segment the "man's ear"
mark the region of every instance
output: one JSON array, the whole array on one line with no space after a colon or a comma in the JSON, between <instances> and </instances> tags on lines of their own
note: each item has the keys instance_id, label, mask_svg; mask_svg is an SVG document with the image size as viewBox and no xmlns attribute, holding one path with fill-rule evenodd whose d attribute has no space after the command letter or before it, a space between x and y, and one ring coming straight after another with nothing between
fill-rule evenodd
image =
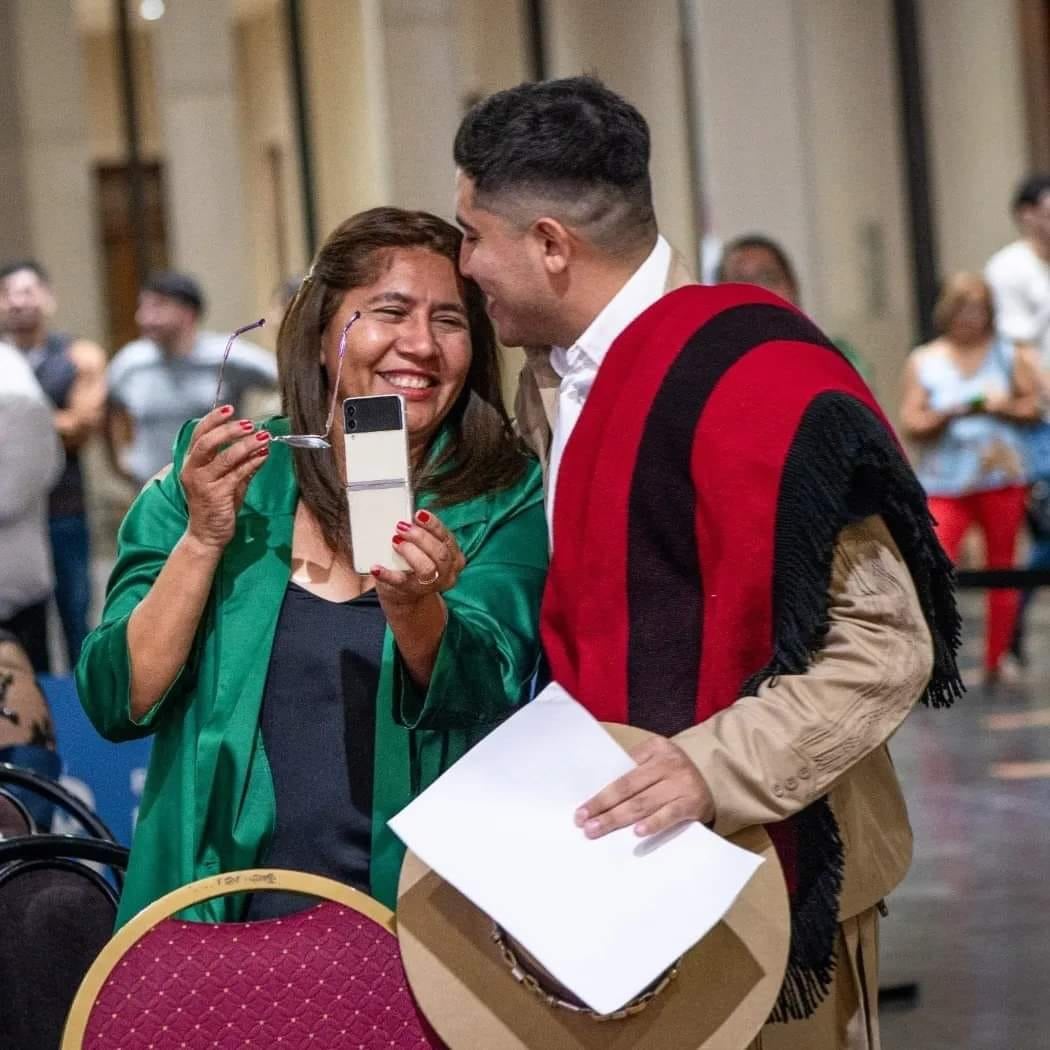
<instances>
[{"instance_id":1,"label":"man's ear","mask_svg":"<svg viewBox=\"0 0 1050 1050\"><path fill-rule=\"evenodd\" d=\"M567 269L574 250L574 238L570 231L558 219L543 217L534 221L530 229L540 252L542 263L550 276L562 275Z\"/></svg>"}]
</instances>

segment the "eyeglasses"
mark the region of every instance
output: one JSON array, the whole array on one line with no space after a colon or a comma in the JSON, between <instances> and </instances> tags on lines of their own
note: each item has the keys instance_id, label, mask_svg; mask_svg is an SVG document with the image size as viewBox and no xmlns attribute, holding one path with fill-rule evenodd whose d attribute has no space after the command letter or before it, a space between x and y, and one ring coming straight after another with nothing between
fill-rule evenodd
<instances>
[{"instance_id":1,"label":"eyeglasses","mask_svg":"<svg viewBox=\"0 0 1050 1050\"><path fill-rule=\"evenodd\" d=\"M330 404L323 434L301 434L273 435L270 442L280 442L296 448L319 450L332 448L329 437L333 425L339 390L339 383L347 346L347 336L350 329L361 316L360 311L355 311L343 327L340 338L337 368L333 386Z\"/></svg>"},{"instance_id":2,"label":"eyeglasses","mask_svg":"<svg viewBox=\"0 0 1050 1050\"><path fill-rule=\"evenodd\" d=\"M260 318L259 320L236 329L228 339L220 366L215 396L213 401L212 412L218 405L222 390L222 385L225 367L235 340L242 334L263 326L266 318Z\"/></svg>"}]
</instances>

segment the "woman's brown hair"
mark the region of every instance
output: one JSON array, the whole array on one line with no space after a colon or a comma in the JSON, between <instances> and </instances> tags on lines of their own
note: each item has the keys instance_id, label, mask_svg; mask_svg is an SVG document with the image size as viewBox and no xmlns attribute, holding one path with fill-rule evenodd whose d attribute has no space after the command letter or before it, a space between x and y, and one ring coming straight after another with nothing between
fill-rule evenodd
<instances>
[{"instance_id":1,"label":"woman's brown hair","mask_svg":"<svg viewBox=\"0 0 1050 1050\"><path fill-rule=\"evenodd\" d=\"M321 433L330 397L327 374L319 360L322 335L348 290L374 283L390 263L391 252L400 249L426 249L448 259L456 269L462 235L455 227L430 213L383 207L361 212L342 223L326 239L281 322L277 345L280 390L283 409L296 433ZM414 479L416 490L431 493L435 507L447 506L508 487L521 477L527 457L514 433L502 401L497 341L477 284L459 276L471 337L472 356L464 386L441 425L450 439L435 456L433 446L425 451ZM301 498L314 514L333 550L344 544L348 526L345 497L335 457L305 450L293 450Z\"/></svg>"},{"instance_id":2,"label":"woman's brown hair","mask_svg":"<svg viewBox=\"0 0 1050 1050\"><path fill-rule=\"evenodd\" d=\"M990 335L995 329L995 310L992 292L984 278L977 273L959 272L952 275L945 280L933 309L933 319L936 330L942 334L947 333L955 317L968 299L976 293L983 297L988 310L987 331Z\"/></svg>"}]
</instances>

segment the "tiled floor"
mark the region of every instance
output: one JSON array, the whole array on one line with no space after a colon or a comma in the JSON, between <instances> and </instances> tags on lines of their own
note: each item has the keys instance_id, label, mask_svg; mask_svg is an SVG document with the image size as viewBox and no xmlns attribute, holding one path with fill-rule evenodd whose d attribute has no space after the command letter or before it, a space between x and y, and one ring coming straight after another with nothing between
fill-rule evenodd
<instances>
[{"instance_id":1,"label":"tiled floor","mask_svg":"<svg viewBox=\"0 0 1050 1050\"><path fill-rule=\"evenodd\" d=\"M1041 1050L1050 1049L1050 592L1033 605L1029 646L1031 661L1023 687L973 688L952 711L915 711L891 745L908 800L916 841L914 862L909 876L889 901L891 915L882 925L882 986L918 981L919 1001L914 1009L882 1009L884 1050ZM963 598L969 625L964 665L975 668L980 658L980 598L970 593Z\"/></svg>"}]
</instances>

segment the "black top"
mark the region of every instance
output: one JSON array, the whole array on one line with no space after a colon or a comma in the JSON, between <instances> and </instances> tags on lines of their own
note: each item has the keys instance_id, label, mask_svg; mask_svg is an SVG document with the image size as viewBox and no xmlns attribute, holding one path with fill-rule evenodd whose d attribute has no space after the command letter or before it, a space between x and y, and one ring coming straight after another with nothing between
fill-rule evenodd
<instances>
[{"instance_id":1,"label":"black top","mask_svg":"<svg viewBox=\"0 0 1050 1050\"><path fill-rule=\"evenodd\" d=\"M264 866L294 869L330 877L370 893L369 868L371 850L375 707L386 621L375 590L343 603L329 602L290 582L279 615L259 721L276 795L276 825ZM260 919L289 913L310 903L305 897L269 891L252 895L245 918Z\"/></svg>"}]
</instances>

